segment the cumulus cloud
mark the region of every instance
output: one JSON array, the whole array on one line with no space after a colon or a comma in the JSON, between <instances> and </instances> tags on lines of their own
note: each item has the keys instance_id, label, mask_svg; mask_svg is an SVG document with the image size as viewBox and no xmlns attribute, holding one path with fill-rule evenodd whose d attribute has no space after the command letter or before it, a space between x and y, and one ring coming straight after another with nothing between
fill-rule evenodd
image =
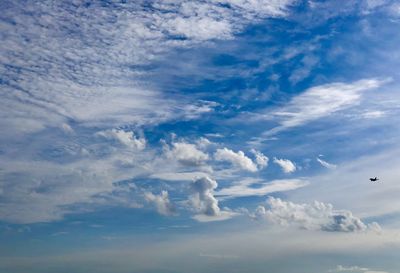
<instances>
[{"instance_id":1,"label":"cumulus cloud","mask_svg":"<svg viewBox=\"0 0 400 273\"><path fill-rule=\"evenodd\" d=\"M169 216L174 215L176 214L176 210L174 205L170 202L168 193L167 191L163 191L158 195L156 195L150 192L146 192L144 195L146 201L154 204L156 208L158 213L162 215Z\"/></svg>"},{"instance_id":2,"label":"cumulus cloud","mask_svg":"<svg viewBox=\"0 0 400 273\"><path fill-rule=\"evenodd\" d=\"M115 129L105 131L99 132L98 131L97 135L107 138L107 139L116 140L125 146L139 150L143 150L145 148L146 144L146 139L144 138L138 138L132 133L134 132Z\"/></svg>"},{"instance_id":3,"label":"cumulus cloud","mask_svg":"<svg viewBox=\"0 0 400 273\"><path fill-rule=\"evenodd\" d=\"M223 161L231 163L234 166L238 168L252 172L256 172L258 169L256 164L248 157L241 151L235 152L232 150L225 148L221 149L217 149L217 150L214 155L214 159L218 161Z\"/></svg>"},{"instance_id":4,"label":"cumulus cloud","mask_svg":"<svg viewBox=\"0 0 400 273\"><path fill-rule=\"evenodd\" d=\"M378 224L374 222L370 225L365 224L358 218L354 216L350 211L344 210L334 210L332 205L316 201L311 204L298 204L281 200L282 199L270 197L267 201L269 209L266 208L263 217L270 221L270 222L285 226L289 226L293 225L308 230L319 230L333 232L362 232L368 230L377 231L377 228L380 228ZM263 212L260 209L259 212Z\"/></svg>"},{"instance_id":5,"label":"cumulus cloud","mask_svg":"<svg viewBox=\"0 0 400 273\"><path fill-rule=\"evenodd\" d=\"M287 159L279 159L275 158L274 157L273 162L279 165L282 169L284 173L291 173L295 171L296 171L296 165L291 161Z\"/></svg>"},{"instance_id":6,"label":"cumulus cloud","mask_svg":"<svg viewBox=\"0 0 400 273\"><path fill-rule=\"evenodd\" d=\"M257 219L261 219L261 218L265 217L265 215L267 212L265 207L260 205L258 205L253 214L250 214L250 217L257 220Z\"/></svg>"},{"instance_id":7,"label":"cumulus cloud","mask_svg":"<svg viewBox=\"0 0 400 273\"><path fill-rule=\"evenodd\" d=\"M251 150L255 157L255 161L260 169L262 169L268 166L269 158L262 153L254 149Z\"/></svg>"},{"instance_id":8,"label":"cumulus cloud","mask_svg":"<svg viewBox=\"0 0 400 273\"><path fill-rule=\"evenodd\" d=\"M167 158L176 160L182 164L192 166L198 166L204 164L209 158L208 154L198 149L196 145L184 142L172 142L171 147L167 146L164 147L165 151L164 151Z\"/></svg>"},{"instance_id":9,"label":"cumulus cloud","mask_svg":"<svg viewBox=\"0 0 400 273\"><path fill-rule=\"evenodd\" d=\"M213 193L214 189L216 189L218 185L216 181L208 177L203 177L195 180L191 185L191 191L192 193L189 199L196 211L207 216L218 216L220 213L220 209L218 205L218 200L214 197Z\"/></svg>"},{"instance_id":10,"label":"cumulus cloud","mask_svg":"<svg viewBox=\"0 0 400 273\"><path fill-rule=\"evenodd\" d=\"M337 165L330 163L327 162L319 158L315 159L324 167L332 170L337 168Z\"/></svg>"}]
</instances>

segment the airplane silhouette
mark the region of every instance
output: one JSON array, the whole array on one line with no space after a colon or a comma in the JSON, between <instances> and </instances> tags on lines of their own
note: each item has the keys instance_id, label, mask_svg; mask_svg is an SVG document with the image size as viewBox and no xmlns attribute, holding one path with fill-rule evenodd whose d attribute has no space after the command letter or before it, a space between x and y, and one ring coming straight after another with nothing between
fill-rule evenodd
<instances>
[{"instance_id":1,"label":"airplane silhouette","mask_svg":"<svg viewBox=\"0 0 400 273\"><path fill-rule=\"evenodd\" d=\"M369 177L370 181L374 182L379 180L379 178L375 177L374 178L370 178Z\"/></svg>"}]
</instances>

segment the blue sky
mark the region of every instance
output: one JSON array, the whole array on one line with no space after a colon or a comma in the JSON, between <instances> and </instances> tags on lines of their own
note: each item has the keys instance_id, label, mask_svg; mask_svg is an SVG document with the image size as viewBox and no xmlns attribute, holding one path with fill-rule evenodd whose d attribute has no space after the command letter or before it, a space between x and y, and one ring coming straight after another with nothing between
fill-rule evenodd
<instances>
[{"instance_id":1,"label":"blue sky","mask_svg":"<svg viewBox=\"0 0 400 273\"><path fill-rule=\"evenodd\" d=\"M323 272L396 273L399 267L400 227L399 146L400 78L398 67L400 63L399 45L400 3L387 0L341 1L253 0L152 1L2 1L0 19L0 129L0 272L175 272L230 272L319 273ZM376 184L368 180L375 175L381 179Z\"/></svg>"}]
</instances>

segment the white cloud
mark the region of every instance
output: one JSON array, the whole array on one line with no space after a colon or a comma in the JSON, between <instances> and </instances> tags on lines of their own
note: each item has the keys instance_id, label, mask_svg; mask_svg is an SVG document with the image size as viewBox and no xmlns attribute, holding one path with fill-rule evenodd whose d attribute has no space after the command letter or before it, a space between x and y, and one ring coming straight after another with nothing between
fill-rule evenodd
<instances>
[{"instance_id":1,"label":"white cloud","mask_svg":"<svg viewBox=\"0 0 400 273\"><path fill-rule=\"evenodd\" d=\"M324 167L332 170L337 168L337 165L329 163L319 158L316 158L317 161Z\"/></svg>"},{"instance_id":2,"label":"white cloud","mask_svg":"<svg viewBox=\"0 0 400 273\"><path fill-rule=\"evenodd\" d=\"M274 180L270 182L263 182L263 180L255 179L245 179L229 187L223 188L215 193L215 196L220 196L224 198L232 198L248 196L263 196L275 192L281 192L286 191L293 190L307 186L309 182L302 180L298 179L280 180ZM258 187L252 187L256 185Z\"/></svg>"},{"instance_id":3,"label":"white cloud","mask_svg":"<svg viewBox=\"0 0 400 273\"><path fill-rule=\"evenodd\" d=\"M198 2L180 0L176 1L135 1L127 3L115 3L114 8L110 9L96 3L86 6L76 4L85 11L85 16L76 12L76 6L68 5L62 1L51 5L31 2L24 5L13 3L4 8L2 13L6 21L14 24L4 24L2 28L2 41L0 48L2 58L0 68L3 76L4 90L0 106L1 124L19 134L36 131L71 120L100 125L115 126L131 122L137 124L152 124L181 115L197 116L210 110L211 104L189 107L193 104L187 101L182 103L165 97L153 84L143 83L138 78L147 72L140 66L150 63L175 48L192 46L215 39L230 39L248 24L267 17L285 16L287 8L295 1L229 1L211 0ZM186 39L175 39L179 35ZM191 98L181 98L182 102Z\"/></svg>"},{"instance_id":4,"label":"white cloud","mask_svg":"<svg viewBox=\"0 0 400 273\"><path fill-rule=\"evenodd\" d=\"M224 136L222 134L218 133L209 133L205 134L207 137L212 138L223 138Z\"/></svg>"},{"instance_id":5,"label":"white cloud","mask_svg":"<svg viewBox=\"0 0 400 273\"><path fill-rule=\"evenodd\" d=\"M388 10L389 14L395 17L396 17L400 16L400 4L398 3L393 3L389 8Z\"/></svg>"},{"instance_id":6,"label":"white cloud","mask_svg":"<svg viewBox=\"0 0 400 273\"><path fill-rule=\"evenodd\" d=\"M391 1L383 0L367 0L363 2L360 8L361 8L361 13L367 15L375 11L387 6L390 2Z\"/></svg>"},{"instance_id":7,"label":"white cloud","mask_svg":"<svg viewBox=\"0 0 400 273\"><path fill-rule=\"evenodd\" d=\"M336 265L338 266L334 269L328 271L331 272L352 272L369 273L387 273L389 272L383 271L378 271L363 267L355 266L348 266Z\"/></svg>"},{"instance_id":8,"label":"white cloud","mask_svg":"<svg viewBox=\"0 0 400 273\"><path fill-rule=\"evenodd\" d=\"M145 200L152 203L156 206L157 212L163 215L168 216L174 215L176 214L176 210L173 204L170 202L168 192L166 191L162 191L159 195L155 195L151 192L147 192L144 194Z\"/></svg>"},{"instance_id":9,"label":"white cloud","mask_svg":"<svg viewBox=\"0 0 400 273\"><path fill-rule=\"evenodd\" d=\"M198 118L202 115L208 113L213 112L215 107L219 105L218 103L211 101L207 101L201 100L196 102L182 107L183 115L184 118L189 119L194 119Z\"/></svg>"},{"instance_id":10,"label":"white cloud","mask_svg":"<svg viewBox=\"0 0 400 273\"><path fill-rule=\"evenodd\" d=\"M201 214L197 214L192 217L194 219L199 222L208 222L223 221L231 219L233 217L238 215L238 213L233 212L229 211L225 211L221 210L218 215L210 216L211 215Z\"/></svg>"},{"instance_id":11,"label":"white cloud","mask_svg":"<svg viewBox=\"0 0 400 273\"><path fill-rule=\"evenodd\" d=\"M220 215L220 209L218 205L218 200L214 197L213 193L214 189L216 189L218 185L216 181L207 177L203 177L196 180L191 184L191 188L192 194L189 199L195 210L201 214L212 217Z\"/></svg>"},{"instance_id":12,"label":"white cloud","mask_svg":"<svg viewBox=\"0 0 400 273\"><path fill-rule=\"evenodd\" d=\"M259 167L259 169L262 169L268 166L269 158L262 153L254 149L251 150L251 151L255 156L255 161Z\"/></svg>"},{"instance_id":13,"label":"white cloud","mask_svg":"<svg viewBox=\"0 0 400 273\"><path fill-rule=\"evenodd\" d=\"M235 152L229 149L225 148L221 149L217 149L217 150L214 155L214 159L218 161L223 161L228 162L235 166L236 167L252 172L256 172L258 169L256 164L248 157L241 151Z\"/></svg>"},{"instance_id":14,"label":"white cloud","mask_svg":"<svg viewBox=\"0 0 400 273\"><path fill-rule=\"evenodd\" d=\"M138 150L142 150L145 148L146 144L146 139L144 138L138 138L132 133L134 132L115 129L100 132L98 132L97 135L102 136L108 139L113 139L128 147L133 148Z\"/></svg>"},{"instance_id":15,"label":"white cloud","mask_svg":"<svg viewBox=\"0 0 400 273\"><path fill-rule=\"evenodd\" d=\"M0 218L5 221L16 223L24 223L47 222L61 219L65 214L74 212L87 211L105 203L128 207L139 207L135 200L129 197L128 193L133 189L128 186L116 185L112 182L135 178L146 173L138 163L126 168L121 168L117 162L132 157L130 153L126 154L117 153L111 156L105 156L101 159L83 159L66 163L54 163L46 161L12 160L5 161L1 158L5 170L0 181L0 186L7 195L7 199L0 205Z\"/></svg>"},{"instance_id":16,"label":"white cloud","mask_svg":"<svg viewBox=\"0 0 400 273\"><path fill-rule=\"evenodd\" d=\"M282 199L270 197L267 201L269 208L265 210L265 218L274 223L285 226L293 225L308 230L318 230L334 232L360 232L368 230L368 229L376 232L379 226L376 222L371 225L364 224L359 218L354 216L350 211L342 210L334 210L332 205L316 201L311 204L298 204L281 200Z\"/></svg>"},{"instance_id":17,"label":"white cloud","mask_svg":"<svg viewBox=\"0 0 400 273\"><path fill-rule=\"evenodd\" d=\"M374 111L369 111L362 113L362 115L361 116L366 119L373 119L380 118L384 116L385 116L385 112L383 111L378 110Z\"/></svg>"},{"instance_id":18,"label":"white cloud","mask_svg":"<svg viewBox=\"0 0 400 273\"><path fill-rule=\"evenodd\" d=\"M295 171L296 171L296 165L291 161L287 159L279 159L275 158L274 157L273 162L279 165L282 169L284 173L291 173Z\"/></svg>"},{"instance_id":19,"label":"white cloud","mask_svg":"<svg viewBox=\"0 0 400 273\"><path fill-rule=\"evenodd\" d=\"M381 6L387 3L389 1L385 0L368 0L366 1L367 6L369 9L373 9Z\"/></svg>"},{"instance_id":20,"label":"white cloud","mask_svg":"<svg viewBox=\"0 0 400 273\"><path fill-rule=\"evenodd\" d=\"M223 20L217 20L212 18L206 17L193 17L185 18L181 17L177 17L170 20L164 25L167 27L171 34L176 35L181 35L190 39L199 40L206 40L218 38L219 39L227 39L232 38L232 31L231 26L229 21Z\"/></svg>"},{"instance_id":21,"label":"white cloud","mask_svg":"<svg viewBox=\"0 0 400 273\"><path fill-rule=\"evenodd\" d=\"M208 160L209 156L204 152L198 149L196 145L184 142L174 142L171 144L172 148L166 146L164 147L165 151L164 152L167 158L174 160L176 160L181 163L185 165L194 166L198 166L204 164Z\"/></svg>"},{"instance_id":22,"label":"white cloud","mask_svg":"<svg viewBox=\"0 0 400 273\"><path fill-rule=\"evenodd\" d=\"M240 31L246 22L253 22L256 20L267 17L284 16L288 6L295 2L294 0L272 1L259 0L251 1L236 0L232 1L222 0L209 0L200 2L184 1L168 1L158 2L154 5L161 10L170 11L172 15L157 14L159 27L172 34L185 37L191 40L200 41L215 39L231 39L234 33Z\"/></svg>"},{"instance_id":23,"label":"white cloud","mask_svg":"<svg viewBox=\"0 0 400 273\"><path fill-rule=\"evenodd\" d=\"M206 138L204 137L200 137L196 142L197 146L202 149L205 149L214 143L212 142Z\"/></svg>"},{"instance_id":24,"label":"white cloud","mask_svg":"<svg viewBox=\"0 0 400 273\"><path fill-rule=\"evenodd\" d=\"M63 123L61 126L61 128L65 133L69 134L73 134L74 132L74 131L71 126L66 123Z\"/></svg>"},{"instance_id":25,"label":"white cloud","mask_svg":"<svg viewBox=\"0 0 400 273\"><path fill-rule=\"evenodd\" d=\"M77 2L73 5L64 1L57 1L49 5L39 2L20 3L11 2L3 7L0 50L0 69L2 77L0 107L0 128L8 128L0 134L1 142L6 151L1 150L0 161L4 175L0 181L0 189L7 198L0 206L0 219L13 222L37 222L61 219L64 215L101 202L121 202L132 206L133 201L128 198L116 197L114 193L119 188L113 183L121 180L147 176L156 170L165 173L167 166L145 147L147 141L131 132L112 128L151 126L172 119L193 119L212 112L218 103L210 101L200 101L191 95L172 96L154 81L146 81L148 66L163 59L168 54L176 49L200 46L218 39L231 39L247 25L267 17L285 16L286 10L293 1L234 1L210 0L200 1L173 1L133 1L126 3L112 2L113 8L107 8L95 1L86 6ZM202 164L209 155L190 144L178 144L171 147L171 152L181 163ZM93 133L100 130L102 136L134 149L123 149L118 156L112 153L113 148L92 139ZM47 128L60 128L71 135L57 135ZM167 172L179 172L172 166ZM12 151L12 163L8 151ZM32 133L36 134L34 138L28 136Z\"/></svg>"},{"instance_id":26,"label":"white cloud","mask_svg":"<svg viewBox=\"0 0 400 273\"><path fill-rule=\"evenodd\" d=\"M362 272L370 270L367 268L356 266L348 266L336 265L338 266L334 269L329 271L332 272L347 272L345 271L352 272Z\"/></svg>"},{"instance_id":27,"label":"white cloud","mask_svg":"<svg viewBox=\"0 0 400 273\"><path fill-rule=\"evenodd\" d=\"M152 178L169 181L191 181L209 175L209 173L201 172L165 172L161 173L155 173L149 176Z\"/></svg>"},{"instance_id":28,"label":"white cloud","mask_svg":"<svg viewBox=\"0 0 400 273\"><path fill-rule=\"evenodd\" d=\"M318 86L308 89L301 94L295 97L286 105L281 108L270 113L266 113L262 118L267 119L275 119L280 125L264 133L266 135L272 135L279 132L293 127L300 126L307 123L330 115L338 111L348 108L357 104L361 101L362 96L362 92L379 87L388 82L388 80L370 79L365 79L350 83L332 83Z\"/></svg>"},{"instance_id":29,"label":"white cloud","mask_svg":"<svg viewBox=\"0 0 400 273\"><path fill-rule=\"evenodd\" d=\"M301 62L298 67L292 73L289 78L290 81L294 84L303 80L309 76L313 68L319 63L319 59L315 56L311 55L306 55L301 61Z\"/></svg>"}]
</instances>

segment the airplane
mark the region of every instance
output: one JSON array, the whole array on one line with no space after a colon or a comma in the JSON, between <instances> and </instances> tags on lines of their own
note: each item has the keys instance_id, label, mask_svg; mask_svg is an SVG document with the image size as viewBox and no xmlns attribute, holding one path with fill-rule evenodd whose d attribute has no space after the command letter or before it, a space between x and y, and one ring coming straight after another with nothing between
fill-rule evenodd
<instances>
[{"instance_id":1,"label":"airplane","mask_svg":"<svg viewBox=\"0 0 400 273\"><path fill-rule=\"evenodd\" d=\"M370 178L369 177L370 181L374 182L379 180L379 178L375 177L374 178Z\"/></svg>"}]
</instances>

